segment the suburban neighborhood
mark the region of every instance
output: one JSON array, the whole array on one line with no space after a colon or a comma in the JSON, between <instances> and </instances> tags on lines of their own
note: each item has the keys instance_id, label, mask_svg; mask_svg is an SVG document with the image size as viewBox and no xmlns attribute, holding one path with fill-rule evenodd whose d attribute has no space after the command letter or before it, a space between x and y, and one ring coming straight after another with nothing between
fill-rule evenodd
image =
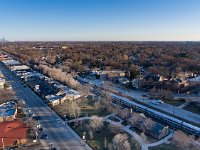
<instances>
[{"instance_id":1,"label":"suburban neighborhood","mask_svg":"<svg viewBox=\"0 0 200 150\"><path fill-rule=\"evenodd\" d=\"M60 0L0 0L0 7L0 142L0 150L200 150L200 24L200 0L194 0Z\"/></svg>"}]
</instances>

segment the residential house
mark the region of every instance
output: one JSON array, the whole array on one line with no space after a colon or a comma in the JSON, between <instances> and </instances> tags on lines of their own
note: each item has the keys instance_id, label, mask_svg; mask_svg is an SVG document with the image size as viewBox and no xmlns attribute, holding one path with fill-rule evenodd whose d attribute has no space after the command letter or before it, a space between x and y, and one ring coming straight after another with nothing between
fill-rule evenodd
<instances>
[{"instance_id":1,"label":"residential house","mask_svg":"<svg viewBox=\"0 0 200 150\"><path fill-rule=\"evenodd\" d=\"M154 123L156 124L150 129L152 130L146 130L146 133L159 140L168 135L169 131L169 130L168 126L164 126L158 123Z\"/></svg>"},{"instance_id":2,"label":"residential house","mask_svg":"<svg viewBox=\"0 0 200 150\"><path fill-rule=\"evenodd\" d=\"M4 149L6 147L11 147L23 144L25 144L27 140L26 138L27 132L27 128L25 124L19 120L13 120L15 121L7 122L1 122L0 125L0 134L1 140L0 145L0 149L2 148Z\"/></svg>"}]
</instances>

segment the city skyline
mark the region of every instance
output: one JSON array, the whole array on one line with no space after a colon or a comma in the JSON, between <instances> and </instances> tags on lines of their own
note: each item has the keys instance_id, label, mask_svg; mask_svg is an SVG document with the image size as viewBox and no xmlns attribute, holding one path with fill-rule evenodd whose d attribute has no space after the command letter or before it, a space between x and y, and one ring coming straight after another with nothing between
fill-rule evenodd
<instances>
[{"instance_id":1,"label":"city skyline","mask_svg":"<svg viewBox=\"0 0 200 150\"><path fill-rule=\"evenodd\" d=\"M57 1L53 0L28 0L30 1L22 0L15 1L13 0L2 0L0 7L0 16L1 20L0 27L0 40L3 36L10 41L200 41L200 22L198 18L200 14L200 1L196 0L162 0L164 1L156 0L96 0L97 1L89 0L66 0L68 1L61 0Z\"/></svg>"}]
</instances>

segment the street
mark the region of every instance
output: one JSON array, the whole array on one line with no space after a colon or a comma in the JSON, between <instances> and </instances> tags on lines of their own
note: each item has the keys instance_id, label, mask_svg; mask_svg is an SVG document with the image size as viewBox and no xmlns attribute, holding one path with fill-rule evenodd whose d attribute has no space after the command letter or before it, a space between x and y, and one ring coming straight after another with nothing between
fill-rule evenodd
<instances>
[{"instance_id":1,"label":"street","mask_svg":"<svg viewBox=\"0 0 200 150\"><path fill-rule=\"evenodd\" d=\"M30 108L31 112L40 116L39 122L44 130L43 132L48 136L47 142L50 143L48 144L53 143L53 146L55 146L57 150L87 150L91 149L67 124L65 127L65 124L60 117L59 117L53 112L50 109L35 93L28 88L21 85L20 81L12 74L10 70L5 67L1 62L0 64L0 69L4 75L6 79L12 87L17 97L24 100L26 104L26 107ZM55 120L59 119L61 123L59 123Z\"/></svg>"}]
</instances>

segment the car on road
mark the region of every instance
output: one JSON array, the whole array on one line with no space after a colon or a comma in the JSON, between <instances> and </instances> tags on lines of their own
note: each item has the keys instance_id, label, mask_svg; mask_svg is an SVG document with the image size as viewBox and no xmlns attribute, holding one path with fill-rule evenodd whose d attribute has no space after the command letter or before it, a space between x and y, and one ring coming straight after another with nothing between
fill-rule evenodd
<instances>
[{"instance_id":1,"label":"car on road","mask_svg":"<svg viewBox=\"0 0 200 150\"><path fill-rule=\"evenodd\" d=\"M39 128L38 132L42 132L43 130L43 128Z\"/></svg>"},{"instance_id":2,"label":"car on road","mask_svg":"<svg viewBox=\"0 0 200 150\"><path fill-rule=\"evenodd\" d=\"M47 139L48 138L47 134L44 134L39 138L43 139Z\"/></svg>"},{"instance_id":3,"label":"car on road","mask_svg":"<svg viewBox=\"0 0 200 150\"><path fill-rule=\"evenodd\" d=\"M35 120L39 120L40 118L40 116L33 116L31 117Z\"/></svg>"}]
</instances>

